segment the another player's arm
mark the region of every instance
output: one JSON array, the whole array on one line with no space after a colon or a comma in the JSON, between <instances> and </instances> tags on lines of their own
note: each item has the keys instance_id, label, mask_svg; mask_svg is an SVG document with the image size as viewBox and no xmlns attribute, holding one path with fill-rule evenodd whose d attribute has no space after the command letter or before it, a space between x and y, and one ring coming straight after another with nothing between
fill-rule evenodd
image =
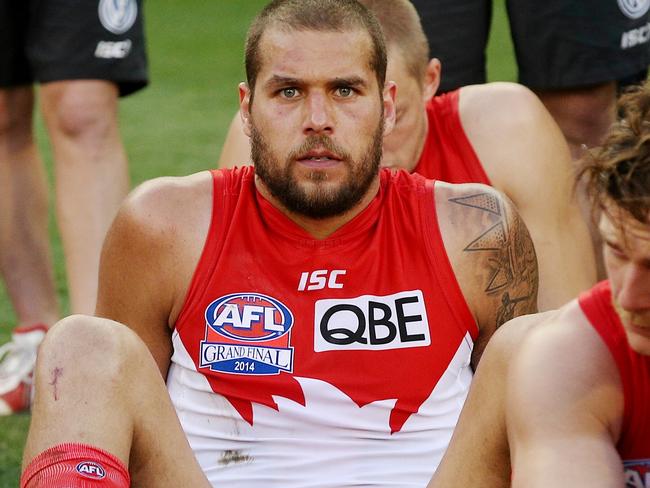
<instances>
[{"instance_id":1,"label":"another player's arm","mask_svg":"<svg viewBox=\"0 0 650 488\"><path fill-rule=\"evenodd\" d=\"M510 458L507 435L505 413L506 382L512 358L526 335L556 311L520 316L503 325L491 338L482 356L448 448L428 487L433 488L452 488L474 486L480 486L484 488L509 488L511 479Z\"/></svg>"},{"instance_id":2,"label":"another player's arm","mask_svg":"<svg viewBox=\"0 0 650 488\"><path fill-rule=\"evenodd\" d=\"M588 324L558 319L531 332L518 352L512 365L507 387L506 413L507 427L512 456L513 488L581 487L598 488L624 487L623 466L615 446L618 438L623 410L623 403L619 375L609 352L596 333Z\"/></svg>"},{"instance_id":3,"label":"another player's arm","mask_svg":"<svg viewBox=\"0 0 650 488\"><path fill-rule=\"evenodd\" d=\"M243 130L243 124L239 110L233 118L224 142L218 163L218 168L230 168L236 166L251 165L250 146L250 140Z\"/></svg>"},{"instance_id":4,"label":"another player's arm","mask_svg":"<svg viewBox=\"0 0 650 488\"><path fill-rule=\"evenodd\" d=\"M543 311L560 307L596 282L596 261L588 227L573 194L573 169L569 150L561 131L541 102L529 89L512 83L493 83L462 88L460 100L461 119L468 135L494 186L507 195L513 201L530 232L539 261L539 309Z\"/></svg>"},{"instance_id":5,"label":"another player's arm","mask_svg":"<svg viewBox=\"0 0 650 488\"><path fill-rule=\"evenodd\" d=\"M485 185L475 184L453 185L436 181L436 204L438 220L446 250L463 293L477 322L479 333L472 356L472 366L476 366L488 340L497 328L512 318L537 311L538 270L534 246L525 225L510 201L499 192Z\"/></svg>"},{"instance_id":6,"label":"another player's arm","mask_svg":"<svg viewBox=\"0 0 650 488\"><path fill-rule=\"evenodd\" d=\"M206 183L196 185L197 181L205 181L208 185L209 176L206 172L183 178L160 178L143 184L129 195L116 216L105 241L100 262L99 285L96 315L120 322L134 330L147 345L158 365L162 375L166 377L172 351L171 334L174 318L179 312L209 225L210 203L206 194ZM187 211L205 206L208 212ZM197 187L195 191L187 191L186 186Z\"/></svg>"}]
</instances>

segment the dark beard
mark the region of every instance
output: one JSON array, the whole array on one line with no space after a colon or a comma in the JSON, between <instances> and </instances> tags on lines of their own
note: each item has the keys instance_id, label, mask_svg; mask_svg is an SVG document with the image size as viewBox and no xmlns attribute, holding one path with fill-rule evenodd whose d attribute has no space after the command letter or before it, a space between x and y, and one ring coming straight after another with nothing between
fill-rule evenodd
<instances>
[{"instance_id":1,"label":"dark beard","mask_svg":"<svg viewBox=\"0 0 650 488\"><path fill-rule=\"evenodd\" d=\"M289 211L314 219L324 219L345 213L361 201L378 173L382 154L383 131L384 123L382 118L359 164L352 161L350 155L336 144L327 136L309 136L299 148L289 153L284 170L273 157L263 136L253 124L251 128L251 156L254 163L256 174L276 199ZM306 192L297 182L292 173L296 158L316 147L321 147L338 155L349 169L349 177L338 189L326 189L327 174L323 171L315 170L310 174L310 181L318 186L313 192ZM322 186L317 184L323 182Z\"/></svg>"}]
</instances>

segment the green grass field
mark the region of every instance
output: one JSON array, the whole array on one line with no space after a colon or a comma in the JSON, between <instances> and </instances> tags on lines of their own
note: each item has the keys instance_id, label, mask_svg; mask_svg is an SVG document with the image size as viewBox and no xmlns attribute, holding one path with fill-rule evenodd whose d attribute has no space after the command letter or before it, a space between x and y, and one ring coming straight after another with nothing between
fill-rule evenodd
<instances>
[{"instance_id":1,"label":"green grass field","mask_svg":"<svg viewBox=\"0 0 650 488\"><path fill-rule=\"evenodd\" d=\"M151 87L121 102L121 127L130 162L130 168L133 185L160 175L183 175L215 166L230 120L237 107L237 82L244 80L243 61L243 41L248 24L266 0L185 0L181 2L170 0L157 0L146 4L146 19L150 65ZM21 454L29 423L29 415L24 414L0 419L0 488L18 486ZM517 77L503 2L495 2L494 23L488 51L488 73L490 80L513 80ZM68 310L63 257L56 227L53 218L51 224L51 237L54 253L58 291L64 314ZM6 341L16 320L4 289L0 289L0 342ZM38 120L39 143L51 177L51 155L42 123Z\"/></svg>"}]
</instances>

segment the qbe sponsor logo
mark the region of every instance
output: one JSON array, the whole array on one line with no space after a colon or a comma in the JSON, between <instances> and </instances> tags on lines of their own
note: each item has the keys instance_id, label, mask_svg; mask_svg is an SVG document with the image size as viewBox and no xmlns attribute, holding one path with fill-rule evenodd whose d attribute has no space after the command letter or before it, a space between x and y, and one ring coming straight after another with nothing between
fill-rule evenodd
<instances>
[{"instance_id":1,"label":"qbe sponsor logo","mask_svg":"<svg viewBox=\"0 0 650 488\"><path fill-rule=\"evenodd\" d=\"M294 322L293 313L282 302L270 296L258 293L235 293L220 297L212 302L205 310L206 330L205 340L201 341L199 367L225 373L249 375L267 375L278 374L282 371L293 372L293 359L294 351L290 344L290 331Z\"/></svg>"},{"instance_id":2,"label":"qbe sponsor logo","mask_svg":"<svg viewBox=\"0 0 650 488\"><path fill-rule=\"evenodd\" d=\"M650 459L644 459L640 460L634 460L624 461L626 488L650 488Z\"/></svg>"},{"instance_id":3,"label":"qbe sponsor logo","mask_svg":"<svg viewBox=\"0 0 650 488\"><path fill-rule=\"evenodd\" d=\"M138 9L136 0L100 0L98 8L99 19L103 27L110 32L117 35L122 34L130 29L133 25L137 17Z\"/></svg>"},{"instance_id":4,"label":"qbe sponsor logo","mask_svg":"<svg viewBox=\"0 0 650 488\"><path fill-rule=\"evenodd\" d=\"M84 461L77 464L76 471L83 476L90 479L99 480L103 479L106 475L105 469L98 463L90 461Z\"/></svg>"},{"instance_id":5,"label":"qbe sponsor logo","mask_svg":"<svg viewBox=\"0 0 650 488\"><path fill-rule=\"evenodd\" d=\"M618 0L618 4L620 9L627 18L636 19L640 18L645 15L648 11L650 7L650 0Z\"/></svg>"},{"instance_id":6,"label":"qbe sponsor logo","mask_svg":"<svg viewBox=\"0 0 650 488\"><path fill-rule=\"evenodd\" d=\"M315 303L314 346L316 352L340 350L382 350L430 346L430 334L424 298L421 290L412 290L384 296L365 295L349 299L329 299L319 300Z\"/></svg>"}]
</instances>

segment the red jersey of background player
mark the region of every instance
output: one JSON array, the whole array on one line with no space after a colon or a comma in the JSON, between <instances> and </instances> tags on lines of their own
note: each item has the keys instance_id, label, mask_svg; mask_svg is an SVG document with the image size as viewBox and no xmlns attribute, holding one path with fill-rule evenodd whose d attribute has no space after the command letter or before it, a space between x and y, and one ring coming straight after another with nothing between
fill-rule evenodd
<instances>
[{"instance_id":1,"label":"red jersey of background player","mask_svg":"<svg viewBox=\"0 0 650 488\"><path fill-rule=\"evenodd\" d=\"M635 351L630 347L622 324L618 315L613 307L609 281L604 281L579 298L580 306L586 317L605 343L610 351L619 371L624 394L624 415L617 449L624 463L627 487L645 488L650 486L650 358Z\"/></svg>"},{"instance_id":2,"label":"red jersey of background player","mask_svg":"<svg viewBox=\"0 0 650 488\"><path fill-rule=\"evenodd\" d=\"M462 126L459 113L459 89L451 92L431 98L426 108L428 120L428 130L423 149L417 165L413 171L429 179L435 179L451 183L480 183L492 185Z\"/></svg>"}]
</instances>

